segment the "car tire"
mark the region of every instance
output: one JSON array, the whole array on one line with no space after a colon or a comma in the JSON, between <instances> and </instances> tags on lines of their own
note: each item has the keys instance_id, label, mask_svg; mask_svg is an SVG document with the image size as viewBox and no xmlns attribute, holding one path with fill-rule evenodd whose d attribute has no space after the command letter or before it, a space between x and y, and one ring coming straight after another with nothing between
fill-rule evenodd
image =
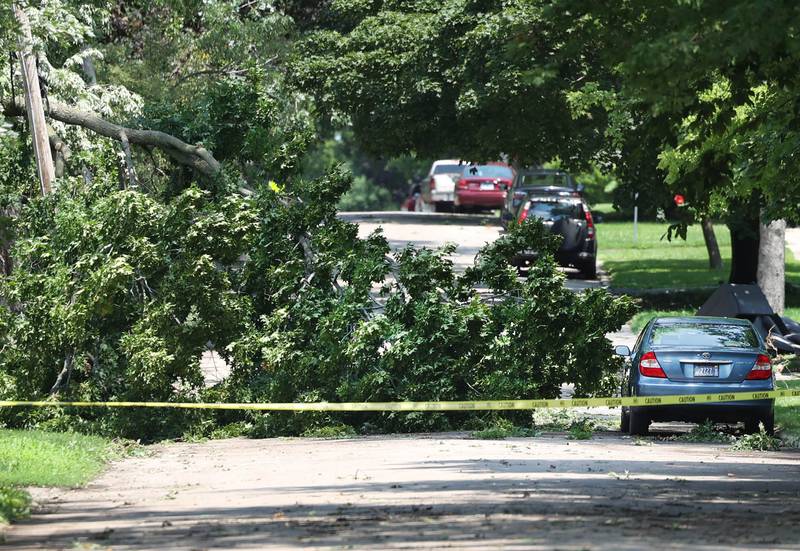
<instances>
[{"instance_id":1,"label":"car tire","mask_svg":"<svg viewBox=\"0 0 800 551\"><path fill-rule=\"evenodd\" d=\"M629 411L629 432L631 435L646 436L649 432L649 426L651 421L647 415L643 412L632 408Z\"/></svg>"},{"instance_id":2,"label":"car tire","mask_svg":"<svg viewBox=\"0 0 800 551\"><path fill-rule=\"evenodd\" d=\"M759 424L763 424L765 432L770 435L774 435L774 409L772 408L760 415L751 417L745 420L745 432L748 434L754 434L760 432Z\"/></svg>"},{"instance_id":3,"label":"car tire","mask_svg":"<svg viewBox=\"0 0 800 551\"><path fill-rule=\"evenodd\" d=\"M585 279L593 280L597 278L597 271L596 260L592 259L591 261L586 262L582 264L580 270Z\"/></svg>"},{"instance_id":4,"label":"car tire","mask_svg":"<svg viewBox=\"0 0 800 551\"><path fill-rule=\"evenodd\" d=\"M628 408L622 406L621 411L621 415L620 428L621 432L626 433L630 433L630 412Z\"/></svg>"}]
</instances>

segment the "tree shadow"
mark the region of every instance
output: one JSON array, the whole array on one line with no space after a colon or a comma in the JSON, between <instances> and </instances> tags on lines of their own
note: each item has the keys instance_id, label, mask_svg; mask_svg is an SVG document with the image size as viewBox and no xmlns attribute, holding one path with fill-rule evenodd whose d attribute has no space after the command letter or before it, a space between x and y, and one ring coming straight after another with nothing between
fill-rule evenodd
<instances>
[{"instance_id":1,"label":"tree shadow","mask_svg":"<svg viewBox=\"0 0 800 551\"><path fill-rule=\"evenodd\" d=\"M590 457L573 459L538 457L509 459L389 460L381 480L350 478L325 484L284 485L278 480L214 492L235 498L226 506L127 506L111 509L90 501L70 501L68 508L55 507L26 521L26 525L50 525L54 520L62 523L47 545L68 548L77 544L122 549L292 548L297 547L380 548L391 546L485 548L552 548L631 549L662 546L748 548L755 546L790 547L800 544L800 482L797 451L767 454L768 461L727 453L723 460L712 451L699 461L695 458L660 460L658 452L636 459L615 453L604 459L609 442L604 438L577 443ZM15 549L40 548L43 542L22 536L8 539ZM666 452L673 443L654 443L655 447ZM208 495L207 502L224 503L217 495ZM531 439L514 439L511 445L531 443ZM273 498L268 506L259 503L261 496ZM276 494L284 504L273 505Z\"/></svg>"}]
</instances>

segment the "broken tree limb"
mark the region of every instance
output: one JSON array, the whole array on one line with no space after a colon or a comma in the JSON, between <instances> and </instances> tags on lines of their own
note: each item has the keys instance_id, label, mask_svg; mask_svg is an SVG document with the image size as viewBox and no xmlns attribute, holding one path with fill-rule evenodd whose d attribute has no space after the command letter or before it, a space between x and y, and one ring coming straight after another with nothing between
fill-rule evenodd
<instances>
[{"instance_id":1,"label":"broken tree limb","mask_svg":"<svg viewBox=\"0 0 800 551\"><path fill-rule=\"evenodd\" d=\"M54 119L64 123L85 128L97 134L121 142L123 132L128 140L129 144L156 147L162 150L176 162L183 165L188 166L205 176L212 177L219 173L221 165L210 152L201 146L188 144L176 137L161 131L130 128L108 121L93 113L84 111L54 100L50 100L47 115ZM23 116L26 112L24 108L19 101L3 104L3 111L6 115L15 116Z\"/></svg>"},{"instance_id":2,"label":"broken tree limb","mask_svg":"<svg viewBox=\"0 0 800 551\"><path fill-rule=\"evenodd\" d=\"M129 140L125 131L120 132L120 140L124 154L125 164L125 171L130 187L137 187L137 181L130 144Z\"/></svg>"},{"instance_id":3,"label":"broken tree limb","mask_svg":"<svg viewBox=\"0 0 800 551\"><path fill-rule=\"evenodd\" d=\"M51 396L62 390L68 388L74 361L74 352L71 352L66 355L63 367L50 391Z\"/></svg>"},{"instance_id":4,"label":"broken tree limb","mask_svg":"<svg viewBox=\"0 0 800 551\"><path fill-rule=\"evenodd\" d=\"M71 155L71 151L68 145L55 131L50 125L47 125L47 129L52 156L54 160L55 172L56 178L61 178L65 176L67 164Z\"/></svg>"}]
</instances>

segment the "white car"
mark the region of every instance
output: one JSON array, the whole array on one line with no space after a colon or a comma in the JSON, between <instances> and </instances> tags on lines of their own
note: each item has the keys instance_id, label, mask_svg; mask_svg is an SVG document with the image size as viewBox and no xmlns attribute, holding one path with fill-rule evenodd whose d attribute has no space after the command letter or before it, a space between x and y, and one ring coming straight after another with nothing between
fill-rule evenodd
<instances>
[{"instance_id":1,"label":"white car","mask_svg":"<svg viewBox=\"0 0 800 551\"><path fill-rule=\"evenodd\" d=\"M463 161L455 160L437 160L433 164L427 176L423 181L421 186L422 204L422 210L429 210L437 212L452 212L456 183L461 176L464 166Z\"/></svg>"}]
</instances>

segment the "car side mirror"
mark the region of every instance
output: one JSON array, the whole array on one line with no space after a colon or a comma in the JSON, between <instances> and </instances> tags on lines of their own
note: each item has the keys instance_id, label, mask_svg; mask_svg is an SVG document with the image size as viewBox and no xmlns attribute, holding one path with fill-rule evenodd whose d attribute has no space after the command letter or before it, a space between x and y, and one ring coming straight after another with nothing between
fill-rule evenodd
<instances>
[{"instance_id":1,"label":"car side mirror","mask_svg":"<svg viewBox=\"0 0 800 551\"><path fill-rule=\"evenodd\" d=\"M507 191L509 187L508 184L502 183L501 183L499 187L500 187L500 190L505 191Z\"/></svg>"},{"instance_id":2,"label":"car side mirror","mask_svg":"<svg viewBox=\"0 0 800 551\"><path fill-rule=\"evenodd\" d=\"M617 355L625 357L630 357L631 353L631 352L630 348L626 345L617 345L614 350L616 355Z\"/></svg>"}]
</instances>

